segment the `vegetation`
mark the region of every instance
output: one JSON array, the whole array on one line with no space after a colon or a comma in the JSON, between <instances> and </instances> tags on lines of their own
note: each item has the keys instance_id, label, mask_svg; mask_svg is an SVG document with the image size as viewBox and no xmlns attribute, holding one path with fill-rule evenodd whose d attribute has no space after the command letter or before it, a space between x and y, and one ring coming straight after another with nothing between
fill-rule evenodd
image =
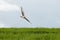
<instances>
[{"instance_id":1,"label":"vegetation","mask_svg":"<svg viewBox=\"0 0 60 40\"><path fill-rule=\"evenodd\" d=\"M0 40L60 40L60 28L0 28Z\"/></svg>"}]
</instances>

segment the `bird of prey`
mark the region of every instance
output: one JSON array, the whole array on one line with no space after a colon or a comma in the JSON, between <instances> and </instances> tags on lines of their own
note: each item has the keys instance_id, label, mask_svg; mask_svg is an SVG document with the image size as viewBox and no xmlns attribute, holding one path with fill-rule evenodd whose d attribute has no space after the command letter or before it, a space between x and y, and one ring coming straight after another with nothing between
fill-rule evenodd
<instances>
[{"instance_id":1,"label":"bird of prey","mask_svg":"<svg viewBox=\"0 0 60 40\"><path fill-rule=\"evenodd\" d=\"M22 16L19 16L24 19L30 23L30 21L25 17L24 12L22 6L21 8L21 12Z\"/></svg>"}]
</instances>

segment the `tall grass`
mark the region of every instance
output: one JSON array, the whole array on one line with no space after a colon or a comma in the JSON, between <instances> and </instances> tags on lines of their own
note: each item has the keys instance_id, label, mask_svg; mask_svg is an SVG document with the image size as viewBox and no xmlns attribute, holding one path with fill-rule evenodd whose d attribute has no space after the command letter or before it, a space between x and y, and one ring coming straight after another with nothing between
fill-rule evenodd
<instances>
[{"instance_id":1,"label":"tall grass","mask_svg":"<svg viewBox=\"0 0 60 40\"><path fill-rule=\"evenodd\" d=\"M60 40L60 28L0 28L0 40Z\"/></svg>"}]
</instances>

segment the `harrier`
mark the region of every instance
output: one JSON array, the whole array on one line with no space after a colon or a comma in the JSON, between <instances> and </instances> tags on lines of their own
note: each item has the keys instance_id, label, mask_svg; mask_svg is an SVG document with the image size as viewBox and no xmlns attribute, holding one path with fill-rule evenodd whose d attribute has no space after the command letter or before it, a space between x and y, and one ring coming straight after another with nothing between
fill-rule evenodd
<instances>
[{"instance_id":1,"label":"harrier","mask_svg":"<svg viewBox=\"0 0 60 40\"><path fill-rule=\"evenodd\" d=\"M19 16L24 19L30 23L30 21L25 17L24 12L22 6L21 8L21 12L22 16Z\"/></svg>"}]
</instances>

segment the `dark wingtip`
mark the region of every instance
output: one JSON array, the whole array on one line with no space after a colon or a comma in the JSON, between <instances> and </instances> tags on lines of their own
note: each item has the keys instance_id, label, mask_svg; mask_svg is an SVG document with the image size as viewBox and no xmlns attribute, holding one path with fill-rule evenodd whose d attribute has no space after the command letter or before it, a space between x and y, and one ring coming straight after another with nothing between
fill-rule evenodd
<instances>
[{"instance_id":1,"label":"dark wingtip","mask_svg":"<svg viewBox=\"0 0 60 40\"><path fill-rule=\"evenodd\" d=\"M31 22L28 23L33 24Z\"/></svg>"}]
</instances>

